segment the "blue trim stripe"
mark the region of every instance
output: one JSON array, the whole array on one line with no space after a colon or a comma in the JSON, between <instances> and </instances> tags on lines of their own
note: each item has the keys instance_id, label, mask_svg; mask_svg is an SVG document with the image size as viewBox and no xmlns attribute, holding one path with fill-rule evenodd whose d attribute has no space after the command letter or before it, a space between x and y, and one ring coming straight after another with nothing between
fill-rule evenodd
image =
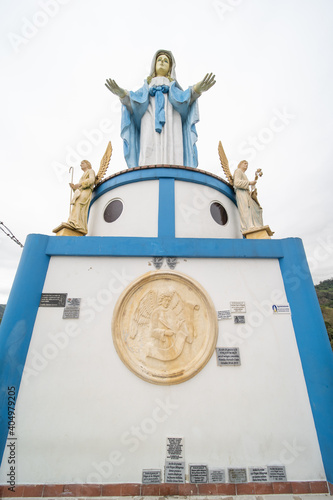
<instances>
[{"instance_id":1,"label":"blue trim stripe","mask_svg":"<svg viewBox=\"0 0 333 500\"><path fill-rule=\"evenodd\" d=\"M140 256L144 257L161 256L173 256L199 258L282 258L283 254L281 240L263 240L196 238L178 238L162 237L158 238L124 237L50 237L46 251L48 255L89 256Z\"/></svg>"},{"instance_id":2,"label":"blue trim stripe","mask_svg":"<svg viewBox=\"0 0 333 500\"><path fill-rule=\"evenodd\" d=\"M130 183L149 180L154 180L162 178L167 179L167 178L181 181L185 181L208 186L224 194L237 206L234 192L232 188L221 180L206 173L193 169L165 167L156 167L154 168L141 168L137 170L131 170L125 171L105 181L94 190L90 207L98 198L107 192L117 187Z\"/></svg>"},{"instance_id":3,"label":"blue trim stripe","mask_svg":"<svg viewBox=\"0 0 333 500\"><path fill-rule=\"evenodd\" d=\"M313 414L327 479L331 484L333 481L333 355L322 315L311 276L303 246L301 240L282 240L284 256L280 261L280 266L284 282L287 297L292 313L292 320L310 402Z\"/></svg>"},{"instance_id":4,"label":"blue trim stripe","mask_svg":"<svg viewBox=\"0 0 333 500\"><path fill-rule=\"evenodd\" d=\"M170 178L160 178L159 183L159 201L158 224L158 237L166 237L175 238L175 185L174 179Z\"/></svg>"},{"instance_id":5,"label":"blue trim stripe","mask_svg":"<svg viewBox=\"0 0 333 500\"><path fill-rule=\"evenodd\" d=\"M14 386L17 396L36 317L49 263L49 257L46 253L46 246L50 237L42 235L28 235L14 282L0 328L0 408L0 462L5 448L8 431L8 387Z\"/></svg>"}]
</instances>

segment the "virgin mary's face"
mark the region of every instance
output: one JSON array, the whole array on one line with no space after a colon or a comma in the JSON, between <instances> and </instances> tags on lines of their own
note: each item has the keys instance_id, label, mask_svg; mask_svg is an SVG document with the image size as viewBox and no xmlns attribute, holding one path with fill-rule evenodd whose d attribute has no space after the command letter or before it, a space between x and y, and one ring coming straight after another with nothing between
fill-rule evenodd
<instances>
[{"instance_id":1,"label":"virgin mary's face","mask_svg":"<svg viewBox=\"0 0 333 500\"><path fill-rule=\"evenodd\" d=\"M155 71L156 75L159 76L165 76L168 74L170 67L170 61L168 56L164 54L159 54L156 60Z\"/></svg>"}]
</instances>

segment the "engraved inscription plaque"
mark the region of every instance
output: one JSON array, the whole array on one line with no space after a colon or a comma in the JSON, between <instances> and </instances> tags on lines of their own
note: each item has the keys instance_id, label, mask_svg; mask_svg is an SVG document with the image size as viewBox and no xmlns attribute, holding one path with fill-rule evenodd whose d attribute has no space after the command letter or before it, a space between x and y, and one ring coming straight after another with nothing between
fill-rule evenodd
<instances>
[{"instance_id":1,"label":"engraved inscription plaque","mask_svg":"<svg viewBox=\"0 0 333 500\"><path fill-rule=\"evenodd\" d=\"M238 347L234 348L225 348L217 347L216 349L217 361L217 365L220 366L240 366L241 363L240 358L240 354L239 349Z\"/></svg>"},{"instance_id":2,"label":"engraved inscription plaque","mask_svg":"<svg viewBox=\"0 0 333 500\"><path fill-rule=\"evenodd\" d=\"M221 468L209 468L209 483L225 483L226 479L225 474L225 470Z\"/></svg>"},{"instance_id":3,"label":"engraved inscription plaque","mask_svg":"<svg viewBox=\"0 0 333 500\"><path fill-rule=\"evenodd\" d=\"M167 459L170 460L183 460L184 458L184 454L183 450L184 446L183 438L180 438L170 437L168 438L167 439Z\"/></svg>"},{"instance_id":4,"label":"engraved inscription plaque","mask_svg":"<svg viewBox=\"0 0 333 500\"><path fill-rule=\"evenodd\" d=\"M166 459L165 466L165 483L185 483L185 462L183 461L167 461Z\"/></svg>"},{"instance_id":5,"label":"engraved inscription plaque","mask_svg":"<svg viewBox=\"0 0 333 500\"><path fill-rule=\"evenodd\" d=\"M230 318L232 318L230 310L219 310L218 312L217 310L217 314L218 320L232 319Z\"/></svg>"},{"instance_id":6,"label":"engraved inscription plaque","mask_svg":"<svg viewBox=\"0 0 333 500\"><path fill-rule=\"evenodd\" d=\"M246 483L247 481L247 476L246 469L244 468L229 468L228 470L228 474L229 482L232 483Z\"/></svg>"},{"instance_id":7,"label":"engraved inscription plaque","mask_svg":"<svg viewBox=\"0 0 333 500\"><path fill-rule=\"evenodd\" d=\"M249 470L249 478L250 482L267 482L268 480L268 472L267 467L250 467Z\"/></svg>"},{"instance_id":8,"label":"engraved inscription plaque","mask_svg":"<svg viewBox=\"0 0 333 500\"><path fill-rule=\"evenodd\" d=\"M207 483L208 481L208 469L207 465L203 464L191 464L189 465L190 477L190 483Z\"/></svg>"},{"instance_id":9,"label":"engraved inscription plaque","mask_svg":"<svg viewBox=\"0 0 333 500\"><path fill-rule=\"evenodd\" d=\"M285 466L268 466L268 477L270 482L280 482L287 481Z\"/></svg>"},{"instance_id":10,"label":"engraved inscription plaque","mask_svg":"<svg viewBox=\"0 0 333 500\"><path fill-rule=\"evenodd\" d=\"M161 483L161 470L157 469L147 469L142 471L142 483L145 484L157 484Z\"/></svg>"},{"instance_id":11,"label":"engraved inscription plaque","mask_svg":"<svg viewBox=\"0 0 333 500\"><path fill-rule=\"evenodd\" d=\"M65 307L67 295L67 293L42 293L40 302L39 307Z\"/></svg>"},{"instance_id":12,"label":"engraved inscription plaque","mask_svg":"<svg viewBox=\"0 0 333 500\"><path fill-rule=\"evenodd\" d=\"M244 301L234 301L230 302L230 307L231 313L245 313L246 311L246 305Z\"/></svg>"},{"instance_id":13,"label":"engraved inscription plaque","mask_svg":"<svg viewBox=\"0 0 333 500\"><path fill-rule=\"evenodd\" d=\"M173 271L155 271L146 274L129 285L119 298L114 311L112 326L113 341L119 356L127 367L144 380L158 384L174 384L182 382L192 377L202 369L211 357L216 345L218 330L216 312L212 302L206 291L196 281L189 277Z\"/></svg>"}]
</instances>

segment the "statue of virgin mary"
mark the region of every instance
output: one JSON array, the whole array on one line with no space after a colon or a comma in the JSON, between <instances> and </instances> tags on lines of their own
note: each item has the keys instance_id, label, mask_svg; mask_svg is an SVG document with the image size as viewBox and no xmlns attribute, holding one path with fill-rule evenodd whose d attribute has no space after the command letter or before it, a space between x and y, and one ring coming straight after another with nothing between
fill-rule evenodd
<instances>
[{"instance_id":1,"label":"statue of virgin mary","mask_svg":"<svg viewBox=\"0 0 333 500\"><path fill-rule=\"evenodd\" d=\"M196 149L197 134L195 125L199 120L197 98L215 84L215 76L208 73L203 80L184 91L177 82L175 69L176 63L172 53L166 50L158 50L153 57L150 74L140 89L134 92L129 92L119 87L114 80L108 79L106 85L111 92L119 96L122 104L121 136L124 143L124 156L129 168L141 166L160 164L176 165L194 167L198 167L197 147Z\"/></svg>"}]
</instances>

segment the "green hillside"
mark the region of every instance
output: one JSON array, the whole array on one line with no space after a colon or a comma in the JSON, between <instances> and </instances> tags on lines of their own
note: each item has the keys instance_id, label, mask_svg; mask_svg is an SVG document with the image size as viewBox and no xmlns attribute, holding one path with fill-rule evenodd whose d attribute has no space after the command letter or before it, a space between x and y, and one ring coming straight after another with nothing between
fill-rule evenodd
<instances>
[{"instance_id":1,"label":"green hillside","mask_svg":"<svg viewBox=\"0 0 333 500\"><path fill-rule=\"evenodd\" d=\"M329 279L322 282L315 286L316 291L323 316L332 348L333 350L333 279Z\"/></svg>"}]
</instances>

